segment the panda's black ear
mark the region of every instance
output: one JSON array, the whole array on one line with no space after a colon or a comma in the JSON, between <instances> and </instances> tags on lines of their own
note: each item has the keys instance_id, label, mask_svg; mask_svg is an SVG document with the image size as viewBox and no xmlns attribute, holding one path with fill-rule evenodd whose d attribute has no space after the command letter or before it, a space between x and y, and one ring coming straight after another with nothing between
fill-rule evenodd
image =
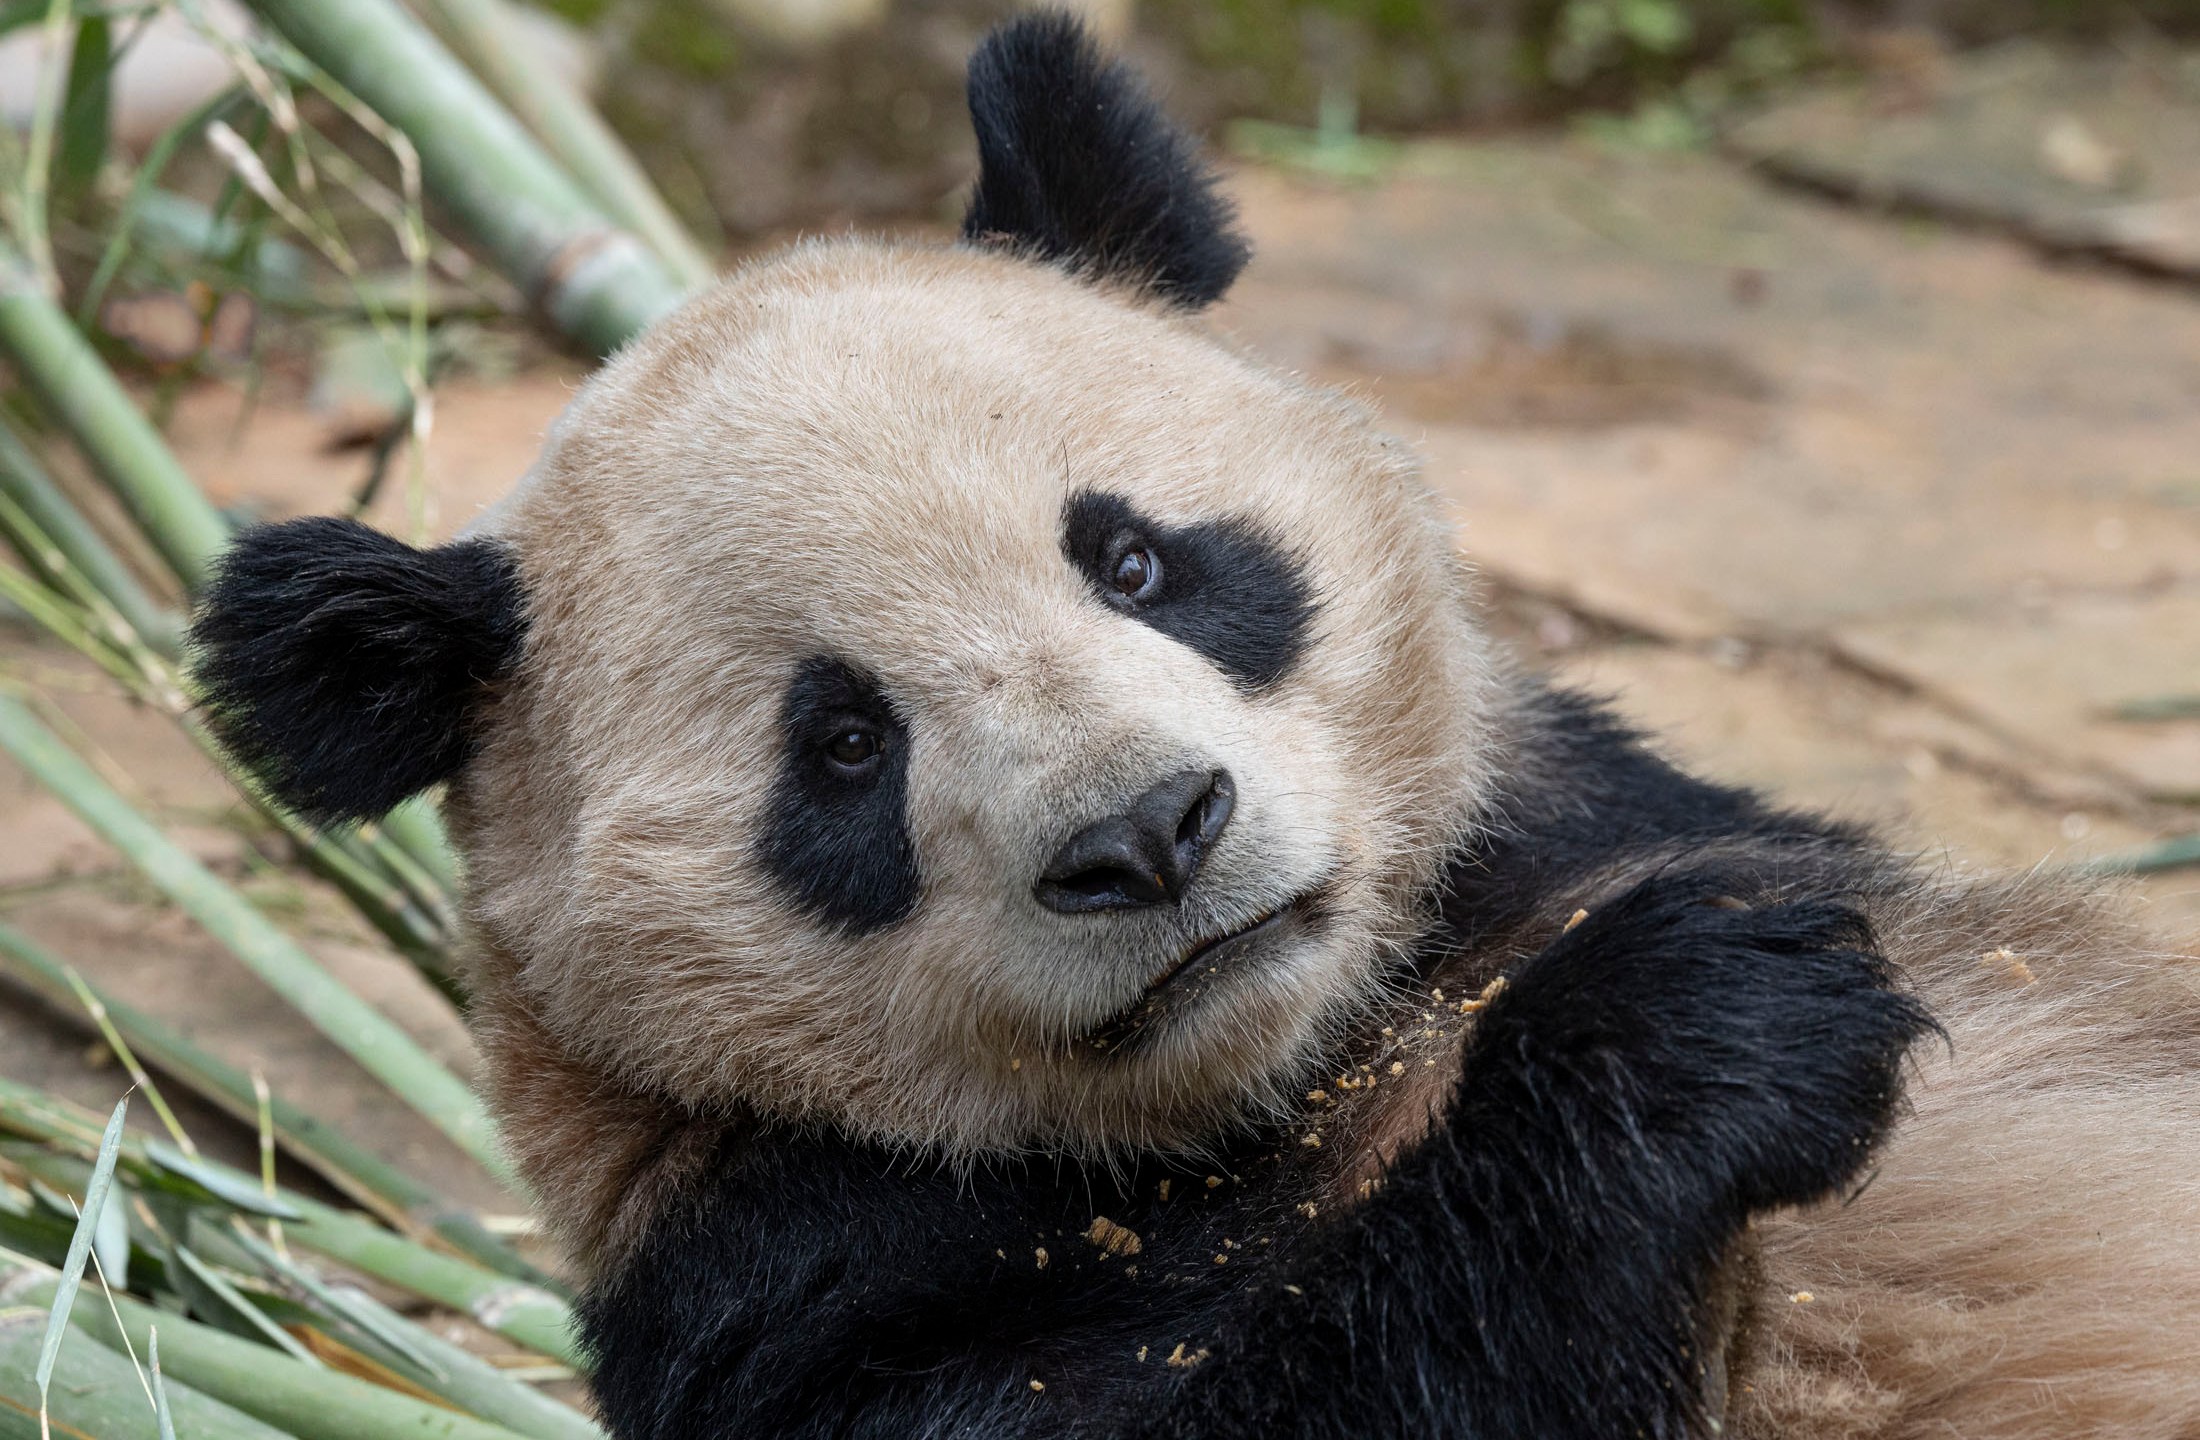
<instances>
[{"instance_id":1,"label":"panda's black ear","mask_svg":"<svg viewBox=\"0 0 2200 1440\"><path fill-rule=\"evenodd\" d=\"M354 521L321 516L261 527L242 534L223 559L198 608L190 636L194 668L213 731L233 756L252 769L286 805L317 823L374 817L459 769L469 753L468 710L517 657L525 631L521 585L509 551L478 539L421 551Z\"/></svg>"},{"instance_id":2,"label":"panda's black ear","mask_svg":"<svg viewBox=\"0 0 2200 1440\"><path fill-rule=\"evenodd\" d=\"M1010 22L989 33L969 64L968 97L979 148L981 171L962 229L966 241L1004 244L1092 276L1131 282L1176 305L1196 309L1214 302L1229 288L1249 258L1249 247L1235 228L1235 214L1193 139L1163 116L1130 68L1104 58L1072 16L1042 11Z\"/></svg>"}]
</instances>

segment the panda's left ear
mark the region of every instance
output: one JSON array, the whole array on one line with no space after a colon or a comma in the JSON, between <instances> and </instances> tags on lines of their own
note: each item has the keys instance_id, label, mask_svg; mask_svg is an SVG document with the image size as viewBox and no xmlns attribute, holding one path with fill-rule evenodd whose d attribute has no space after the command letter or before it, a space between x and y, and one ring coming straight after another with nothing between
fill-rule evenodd
<instances>
[{"instance_id":1,"label":"panda's left ear","mask_svg":"<svg viewBox=\"0 0 2200 1440\"><path fill-rule=\"evenodd\" d=\"M457 771L471 750L470 711L517 658L525 633L522 590L510 552L490 541L470 540L421 551L354 521L319 516L245 531L225 555L195 614L190 637L193 663L211 726L223 745L289 807L317 823L372 818Z\"/></svg>"},{"instance_id":2,"label":"panda's left ear","mask_svg":"<svg viewBox=\"0 0 2200 1440\"><path fill-rule=\"evenodd\" d=\"M1202 309L1225 293L1249 259L1250 249L1235 227L1235 215L1193 139L1167 120L1129 67L1104 58L1074 18L1060 12L1039 12L1007 23L987 35L968 67L968 95L982 167L962 228L970 242L1004 244L1085 275L1131 283L1177 306Z\"/></svg>"}]
</instances>

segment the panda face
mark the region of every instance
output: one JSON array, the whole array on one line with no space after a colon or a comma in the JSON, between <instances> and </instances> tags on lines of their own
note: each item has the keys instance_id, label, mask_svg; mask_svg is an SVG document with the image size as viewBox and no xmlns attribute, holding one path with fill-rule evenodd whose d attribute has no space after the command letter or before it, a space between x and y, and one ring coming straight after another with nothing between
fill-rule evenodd
<instances>
[{"instance_id":1,"label":"panda face","mask_svg":"<svg viewBox=\"0 0 2200 1440\"><path fill-rule=\"evenodd\" d=\"M475 749L451 796L484 961L574 1056L702 1107L742 1106L958 1151L1187 1145L1290 1092L1325 1039L1378 996L1390 951L1481 791L1487 656L1464 612L1458 563L1404 455L1355 405L1261 367L1151 303L1002 256L846 243L802 249L731 279L619 357L577 397L532 474L479 528L515 561L528 612L524 654L475 721Z\"/></svg>"}]
</instances>

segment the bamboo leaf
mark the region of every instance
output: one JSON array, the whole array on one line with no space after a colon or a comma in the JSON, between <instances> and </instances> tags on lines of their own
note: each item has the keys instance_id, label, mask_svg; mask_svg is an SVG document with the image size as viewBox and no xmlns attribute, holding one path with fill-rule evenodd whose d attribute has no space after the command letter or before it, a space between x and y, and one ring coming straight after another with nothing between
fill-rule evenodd
<instances>
[{"instance_id":1,"label":"bamboo leaf","mask_svg":"<svg viewBox=\"0 0 2200 1440\"><path fill-rule=\"evenodd\" d=\"M127 1288L131 1246L128 1216L122 1191L111 1187L98 1211L94 1225L91 1253L100 1275L107 1283L120 1288Z\"/></svg>"},{"instance_id":2,"label":"bamboo leaf","mask_svg":"<svg viewBox=\"0 0 2200 1440\"><path fill-rule=\"evenodd\" d=\"M358 1215L286 1190L277 1198L303 1212L305 1218L286 1229L287 1242L332 1259L398 1289L469 1315L478 1323L524 1347L583 1371L589 1362L579 1347L568 1302L546 1284L521 1282L469 1260L430 1249ZM0 1129L37 1141L89 1149L94 1118L65 1102L0 1077ZM141 1144L125 1140L122 1164L172 1184L144 1160ZM251 1184L251 1178L207 1160L200 1163Z\"/></svg>"},{"instance_id":3,"label":"bamboo leaf","mask_svg":"<svg viewBox=\"0 0 2200 1440\"><path fill-rule=\"evenodd\" d=\"M156 1412L156 1429L159 1440L176 1440L173 1418L160 1360L158 1328L149 1328L148 1339L151 1385L154 1392Z\"/></svg>"},{"instance_id":4,"label":"bamboo leaf","mask_svg":"<svg viewBox=\"0 0 2200 1440\"><path fill-rule=\"evenodd\" d=\"M246 98L242 86L232 86L213 96L169 126L148 149L136 169L129 193L111 223L112 233L79 304L77 316L80 325L89 328L96 319L108 288L130 252L142 213L154 202L157 186L178 148L212 121L223 117Z\"/></svg>"},{"instance_id":5,"label":"bamboo leaf","mask_svg":"<svg viewBox=\"0 0 2200 1440\"><path fill-rule=\"evenodd\" d=\"M438 1380L448 1378L433 1356L414 1342L392 1315L386 1320L366 1308L352 1306L310 1270L283 1256L247 1229L239 1226L229 1236L257 1261L269 1276L290 1283L331 1314L363 1332L383 1347Z\"/></svg>"},{"instance_id":6,"label":"bamboo leaf","mask_svg":"<svg viewBox=\"0 0 2200 1440\"><path fill-rule=\"evenodd\" d=\"M514 1440L514 1431L326 1368L314 1369L258 1344L163 1312L123 1295L116 1306L120 1322L103 1310L77 1316L77 1325L106 1346L119 1347L124 1334L143 1337L154 1324L161 1328L163 1361L172 1381L307 1440L478 1440ZM40 1300L52 1283L39 1276L15 1283L5 1256L0 1256L0 1275L28 1299ZM236 1434L258 1440L270 1432L256 1425Z\"/></svg>"},{"instance_id":7,"label":"bamboo leaf","mask_svg":"<svg viewBox=\"0 0 2200 1440\"><path fill-rule=\"evenodd\" d=\"M303 1219L303 1211L267 1195L240 1175L219 1169L156 1141L148 1140L143 1147L146 1160L161 1173L189 1182L207 1197L231 1208L253 1215L281 1220Z\"/></svg>"},{"instance_id":8,"label":"bamboo leaf","mask_svg":"<svg viewBox=\"0 0 2200 1440\"><path fill-rule=\"evenodd\" d=\"M349 1197L409 1234L435 1233L460 1253L508 1277L543 1286L546 1278L465 1211L329 1125L278 1096L269 1097L269 1117L283 1148L322 1175ZM250 1076L205 1052L163 1023L112 996L93 990L117 1030L154 1066L240 1120L258 1121L258 1096ZM60 1008L70 1005L73 995L63 963L13 928L0 923L0 967ZM195 1183L206 1176L221 1183L203 1186L210 1196L226 1195L230 1187L249 1184L249 1178L200 1160L189 1172Z\"/></svg>"},{"instance_id":9,"label":"bamboo leaf","mask_svg":"<svg viewBox=\"0 0 2200 1440\"><path fill-rule=\"evenodd\" d=\"M103 1134L83 1205L51 1303L45 1335L41 1343L35 1374L42 1410L46 1406L52 1375L94 1238L99 1216L107 1197L121 1143L128 1096L117 1102Z\"/></svg>"},{"instance_id":10,"label":"bamboo leaf","mask_svg":"<svg viewBox=\"0 0 2200 1440\"><path fill-rule=\"evenodd\" d=\"M310 1367L322 1369L322 1362L285 1330L270 1319L226 1278L179 1240L170 1245L170 1253L180 1265L179 1281L186 1276L202 1292L191 1297L193 1312L210 1318L216 1314L224 1314L259 1334L270 1344ZM210 1295L215 1303L210 1305L205 1302Z\"/></svg>"},{"instance_id":11,"label":"bamboo leaf","mask_svg":"<svg viewBox=\"0 0 2200 1440\"><path fill-rule=\"evenodd\" d=\"M66 96L62 110L54 164L54 191L64 208L73 208L92 192L108 150L111 105L110 84L114 61L110 21L100 14L80 20L70 61Z\"/></svg>"}]
</instances>

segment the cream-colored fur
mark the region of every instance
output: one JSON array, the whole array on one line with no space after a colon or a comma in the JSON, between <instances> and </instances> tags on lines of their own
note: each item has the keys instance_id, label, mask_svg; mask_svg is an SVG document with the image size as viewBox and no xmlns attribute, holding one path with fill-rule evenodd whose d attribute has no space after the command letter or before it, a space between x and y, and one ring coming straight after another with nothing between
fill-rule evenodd
<instances>
[{"instance_id":1,"label":"cream-colored fur","mask_svg":"<svg viewBox=\"0 0 2200 1440\"><path fill-rule=\"evenodd\" d=\"M1734 1373L1732 1433L1792 1440L2045 1440L2049 1437L2190 1440L2200 1436L2200 960L2153 951L2131 927L2115 897L2090 896L2061 881L1940 881L1878 918L1884 942L1947 1027L1948 1044L1926 1044L1909 1090L1913 1107L1859 1198L1760 1225L1766 1282L1749 1362Z\"/></svg>"},{"instance_id":2,"label":"cream-colored fur","mask_svg":"<svg viewBox=\"0 0 2200 1440\"><path fill-rule=\"evenodd\" d=\"M514 548L529 597L525 659L496 697L451 808L470 866L477 1025L513 1153L584 1265L615 1258L725 1127L761 1117L836 1122L879 1139L961 1153L1192 1144L1232 1118L1293 1099L1317 1046L1386 1001L1377 976L1505 759L1506 678L1469 616L1462 568L1408 457L1359 406L1242 357L1189 321L1034 265L987 253L843 243L804 247L736 275L622 354L578 395L528 479L479 527ZM2200 1437L2200 986L2193 963L2150 954L2103 903L2048 884L1945 881L1878 917L1891 949L1946 1023L1954 1048L1924 1050L1907 1118L1860 1199L1764 1222L1728 1379L1727 1431L1755 1437ZM796 912L757 864L756 840L781 745L777 708L796 661L825 651L878 675L910 725L909 818L924 883L915 916L852 939ZM1059 551L1063 501L1083 487L1119 492L1167 523L1242 517L1289 543L1322 605L1306 657L1272 693L1248 698L1190 651L1097 605ZM1140 916L1058 917L1031 903L1032 872L1066 833L1187 763L1227 765L1240 803L1189 904ZM1334 922L1223 989L1148 1052L1099 1058L1075 1042L1199 939L1236 926L1326 880ZM1411 1103L1364 1132L1375 1150L1405 1141L1441 1085L1425 1065L1389 1091Z\"/></svg>"},{"instance_id":3,"label":"cream-colored fur","mask_svg":"<svg viewBox=\"0 0 2200 1440\"><path fill-rule=\"evenodd\" d=\"M1237 356L1191 323L1042 268L993 254L846 243L802 248L736 276L617 357L574 401L530 476L481 526L515 549L529 600L525 658L496 701L452 806L470 873L494 1064L499 1007L525 1006L528 1031L578 1064L710 1114L747 1109L965 1152L1192 1144L1230 1118L1283 1100L1316 1047L1373 998L1381 965L1484 786L1489 662L1462 613L1464 576L1408 458L1355 404ZM796 912L756 859L765 805L784 744L777 713L796 663L822 651L876 674L910 727L908 813L924 885L917 915L880 933L852 938ZM1305 658L1274 692L1250 698L1189 649L1100 606L1060 549L1064 502L1085 487L1126 495L1166 525L1236 516L1291 543L1321 605ZM1160 776L1192 764L1226 766L1237 782L1237 810L1184 904L1131 915L1054 915L1032 901L1037 868L1073 829L1116 811ZM1327 924L1213 997L1133 1058L1073 1043L1132 1002L1194 943L1238 927L1322 884Z\"/></svg>"}]
</instances>

